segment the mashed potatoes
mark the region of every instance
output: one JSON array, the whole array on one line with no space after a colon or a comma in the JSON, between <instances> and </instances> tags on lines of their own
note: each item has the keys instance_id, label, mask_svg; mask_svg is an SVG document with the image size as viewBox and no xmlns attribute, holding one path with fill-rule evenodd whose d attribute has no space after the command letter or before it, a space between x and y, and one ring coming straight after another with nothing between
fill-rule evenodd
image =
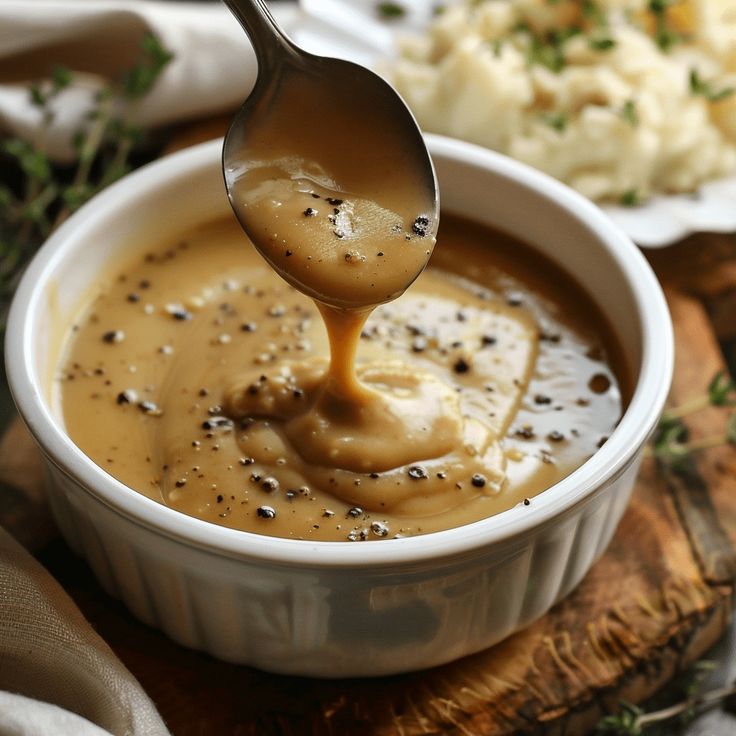
<instances>
[{"instance_id":1,"label":"mashed potatoes","mask_svg":"<svg viewBox=\"0 0 736 736\"><path fill-rule=\"evenodd\" d=\"M391 75L424 129L469 140L513 156L562 180L590 198L635 204L656 192L688 192L704 181L732 173L736 166L736 0L476 0L446 7L435 19L425 36L404 41L400 58Z\"/></svg>"}]
</instances>

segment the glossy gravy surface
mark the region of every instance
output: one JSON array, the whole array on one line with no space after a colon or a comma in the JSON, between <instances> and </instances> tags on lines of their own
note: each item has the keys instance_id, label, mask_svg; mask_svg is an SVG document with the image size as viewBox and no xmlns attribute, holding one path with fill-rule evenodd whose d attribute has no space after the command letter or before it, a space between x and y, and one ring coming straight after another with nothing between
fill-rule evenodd
<instances>
[{"instance_id":1,"label":"glossy gravy surface","mask_svg":"<svg viewBox=\"0 0 736 736\"><path fill-rule=\"evenodd\" d=\"M574 283L518 243L488 229L445 215L433 259L411 290L392 303L379 307L358 334L357 373L364 391L377 391L386 400L363 403L371 416L351 415L323 398L329 351L325 329L314 302L280 279L251 246L244 247L242 231L230 220L211 223L139 256L113 274L79 318L70 338L58 386L69 435L94 461L125 484L183 512L230 527L290 538L339 541L390 538L454 527L523 503L579 466L604 442L621 415L621 395L607 356L611 341L595 307ZM345 345L333 330L333 350Z\"/></svg>"},{"instance_id":2,"label":"glossy gravy surface","mask_svg":"<svg viewBox=\"0 0 736 736\"><path fill-rule=\"evenodd\" d=\"M249 375L225 396L227 415L241 420L266 419L273 430L308 467L318 466L340 471L369 472L390 470L419 458L435 458L464 443L460 416L450 388L431 376L418 374L408 365L372 365L370 374L355 373L355 355L362 328L374 308L401 295L423 270L435 245L436 225L432 202L421 187L407 186L387 200L369 167L363 167L365 175L353 182L359 193L347 191L319 163L292 155L274 159L255 155L230 189L231 200L240 221L255 246L280 275L302 293L313 298L326 327L330 347L328 367L303 362L284 365L260 382ZM335 157L333 151L320 150L319 161ZM297 404L289 400L296 390L305 398Z\"/></svg>"}]
</instances>

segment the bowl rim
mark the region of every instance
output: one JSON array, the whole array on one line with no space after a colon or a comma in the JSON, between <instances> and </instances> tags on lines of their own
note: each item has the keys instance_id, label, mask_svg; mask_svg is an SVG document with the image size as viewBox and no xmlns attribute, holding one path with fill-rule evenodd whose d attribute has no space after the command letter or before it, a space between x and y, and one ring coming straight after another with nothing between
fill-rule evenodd
<instances>
[{"instance_id":1,"label":"bowl rim","mask_svg":"<svg viewBox=\"0 0 736 736\"><path fill-rule=\"evenodd\" d=\"M48 460L92 497L134 523L186 545L206 550L219 556L307 568L385 568L482 553L547 525L596 493L628 468L657 423L670 387L674 358L672 325L663 292L651 268L637 247L599 208L560 182L522 163L470 143L432 134L425 136L432 156L452 160L466 166L490 170L498 177L510 179L538 197L550 201L586 226L615 262L630 285L641 325L642 351L638 380L626 411L604 446L576 470L532 499L528 506L519 505L490 517L455 528L417 536L365 544L284 539L228 528L189 516L152 499L116 480L93 462L71 440L54 417L32 368L34 351L32 327L36 320L44 287L80 231L115 215L143 190L154 193L176 179L186 181L204 169L220 163L221 138L173 153L136 170L94 197L60 227L39 250L21 280L10 308L5 343L5 359L9 386L19 412Z\"/></svg>"}]
</instances>

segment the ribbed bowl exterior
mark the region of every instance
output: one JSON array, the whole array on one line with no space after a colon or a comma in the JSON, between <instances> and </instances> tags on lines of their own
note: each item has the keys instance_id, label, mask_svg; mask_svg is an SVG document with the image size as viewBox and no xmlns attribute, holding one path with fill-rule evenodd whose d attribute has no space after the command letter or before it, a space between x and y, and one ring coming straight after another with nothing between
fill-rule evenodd
<instances>
[{"instance_id":1,"label":"ribbed bowl exterior","mask_svg":"<svg viewBox=\"0 0 736 736\"><path fill-rule=\"evenodd\" d=\"M113 511L73 480L48 462L49 495L56 520L68 544L87 560L106 592L122 600L139 620L159 629L182 645L207 652L221 659L282 673L326 677L381 675L430 667L485 649L545 614L553 604L571 592L607 546L626 507L638 466L637 458L624 472L567 514L509 543L491 546L448 562L439 569L423 565L398 567L389 571L303 569L230 559L161 535Z\"/></svg>"}]
</instances>

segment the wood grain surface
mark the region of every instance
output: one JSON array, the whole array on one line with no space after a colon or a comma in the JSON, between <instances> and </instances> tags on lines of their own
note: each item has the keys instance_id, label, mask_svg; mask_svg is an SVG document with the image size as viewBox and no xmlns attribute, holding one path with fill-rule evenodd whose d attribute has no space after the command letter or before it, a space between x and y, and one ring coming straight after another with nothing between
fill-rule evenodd
<instances>
[{"instance_id":1,"label":"wood grain surface","mask_svg":"<svg viewBox=\"0 0 736 736\"><path fill-rule=\"evenodd\" d=\"M714 643L729 624L736 563L736 450L725 447L700 452L684 475L670 476L646 459L630 505L609 549L576 590L544 618L491 649L435 670L367 681L320 681L264 674L253 669L226 664L175 645L158 632L136 622L121 604L104 595L87 568L55 535L41 491L40 456L21 424L16 420L0 444L0 522L32 549L75 599L92 624L138 678L155 702L175 736L247 734L412 736L418 734L490 736L509 734L588 734L603 713L615 710L620 699L638 702L652 694ZM677 357L672 399L675 404L702 393L715 372L725 366L720 344L736 337L735 321L724 316L736 293L736 239L725 235L692 238L666 254L655 254L650 258L665 286L675 325ZM726 410L710 408L685 419L693 439L722 431ZM188 142L222 131L222 120L203 130L188 130Z\"/></svg>"}]
</instances>

